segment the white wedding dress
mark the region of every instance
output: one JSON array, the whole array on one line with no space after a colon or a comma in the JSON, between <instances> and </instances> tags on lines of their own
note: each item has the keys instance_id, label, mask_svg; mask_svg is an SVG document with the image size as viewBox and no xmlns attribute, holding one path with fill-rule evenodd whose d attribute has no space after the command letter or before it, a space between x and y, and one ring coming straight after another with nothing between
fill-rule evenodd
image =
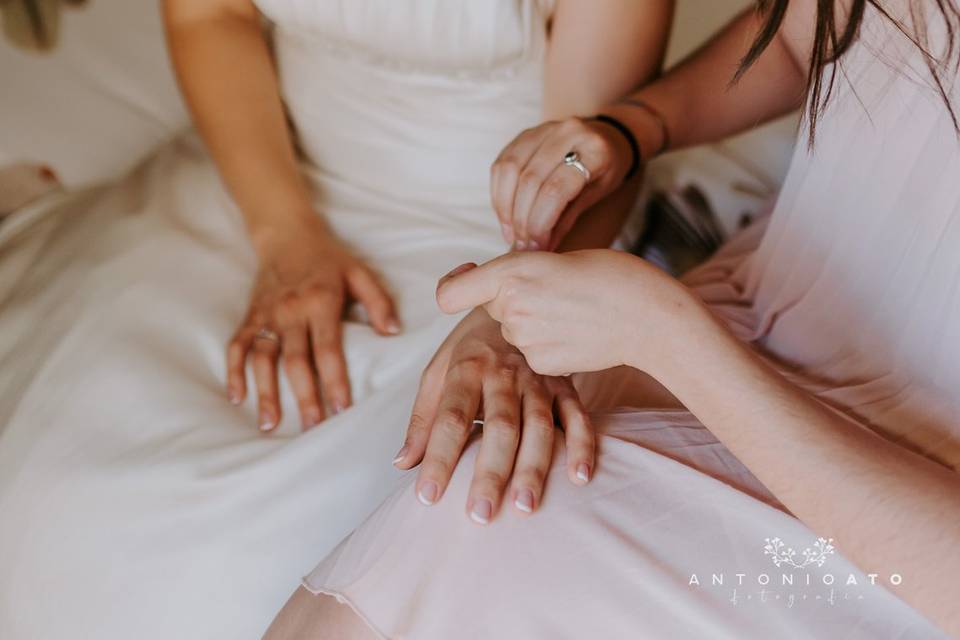
<instances>
[{"instance_id":1,"label":"white wedding dress","mask_svg":"<svg viewBox=\"0 0 960 640\"><path fill-rule=\"evenodd\" d=\"M424 363L457 321L437 312L432 294L438 277L459 263L486 260L505 250L488 195L488 166L515 133L540 121L543 55L549 6L535 0L260 0L261 9L275 24L275 47L282 88L317 195L317 206L338 234L383 275L397 301L405 333L385 339L357 320L347 322L345 344L356 405L301 436L295 402L284 387L284 420L276 435L258 434L254 402L233 408L224 393L224 345L244 312L256 265L241 220L198 139L191 133L163 148L134 174L110 186L52 197L17 214L0 228L0 638L11 640L93 639L257 639L307 569L330 550L393 490L400 476L392 467Z\"/></svg>"}]
</instances>

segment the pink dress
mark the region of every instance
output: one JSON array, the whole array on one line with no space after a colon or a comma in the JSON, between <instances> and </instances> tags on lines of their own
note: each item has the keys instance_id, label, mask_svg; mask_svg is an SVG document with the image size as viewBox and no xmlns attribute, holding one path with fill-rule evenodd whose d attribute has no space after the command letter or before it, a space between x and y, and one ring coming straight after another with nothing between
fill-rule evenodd
<instances>
[{"instance_id":1,"label":"pink dress","mask_svg":"<svg viewBox=\"0 0 960 640\"><path fill-rule=\"evenodd\" d=\"M854 568L837 549L788 514L714 436L685 410L623 409L597 411L593 417L602 433L596 478L585 489L570 485L561 464L554 467L540 512L523 518L508 507L486 528L473 524L463 511L477 446L470 446L441 503L426 509L413 496L414 475L304 580L306 588L347 601L381 637L426 639L515 638L863 638L934 639L943 634L895 596L903 568L892 566ZM956 401L960 378L960 141L917 53L870 8L860 41L843 61L848 80L839 77L836 98L821 120L815 151L808 151L803 130L785 186L770 218L737 236L719 255L687 278L687 282L743 340L752 342L797 383L871 428L954 468L960 463L960 417ZM782 456L791 456L791 442L782 442ZM611 404L594 396L594 407Z\"/></svg>"}]
</instances>

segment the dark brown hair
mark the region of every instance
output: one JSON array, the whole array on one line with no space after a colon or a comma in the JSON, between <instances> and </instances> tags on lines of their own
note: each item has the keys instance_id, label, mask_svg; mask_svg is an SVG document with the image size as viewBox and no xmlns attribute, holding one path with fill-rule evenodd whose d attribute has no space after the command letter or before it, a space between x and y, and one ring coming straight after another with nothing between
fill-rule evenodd
<instances>
[{"instance_id":1,"label":"dark brown hair","mask_svg":"<svg viewBox=\"0 0 960 640\"><path fill-rule=\"evenodd\" d=\"M960 120L949 95L950 76L960 67L956 34L960 31L960 10L954 0L910 0L910 25L895 17L885 8L883 0L850 0L848 15L837 16L837 0L818 0L813 43L807 80L808 102L805 114L809 127L809 144L813 144L818 118L831 99L838 71L842 71L842 57L857 39L868 5L891 23L921 51L934 87L943 100L956 130L960 136ZM757 9L763 19L763 24L750 49L744 57L736 74L734 82L758 59L775 37L783 22L791 0L758 0ZM936 55L930 51L927 35L926 5L935 6L945 24L947 40L946 50L940 55Z\"/></svg>"}]
</instances>

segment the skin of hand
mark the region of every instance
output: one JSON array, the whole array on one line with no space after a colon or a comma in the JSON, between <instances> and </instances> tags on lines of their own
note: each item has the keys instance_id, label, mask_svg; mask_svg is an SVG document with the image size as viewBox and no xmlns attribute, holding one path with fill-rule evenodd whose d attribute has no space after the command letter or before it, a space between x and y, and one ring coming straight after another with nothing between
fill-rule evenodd
<instances>
[{"instance_id":1,"label":"skin of hand","mask_svg":"<svg viewBox=\"0 0 960 640\"><path fill-rule=\"evenodd\" d=\"M534 370L545 375L601 369L623 364L648 372L661 383L732 451L792 513L818 533L835 538L842 551L866 572L878 566L895 566L905 579L897 594L953 634L960 630L960 623L950 591L950 576L960 569L960 559L950 551L960 544L960 480L956 472L883 437L835 411L790 382L735 336L682 284L635 257L604 250L557 255L542 253L510 254L480 266L462 265L441 280L436 297L442 310L452 312L480 305L501 322L504 337L521 350ZM791 442L789 458L776 454L778 443ZM749 398L749 407L731 402L731 398ZM896 534L905 522L911 522L909 534Z\"/></svg>"},{"instance_id":2,"label":"skin of hand","mask_svg":"<svg viewBox=\"0 0 960 640\"><path fill-rule=\"evenodd\" d=\"M330 235L317 217L313 224L305 221L300 227L259 246L260 263L248 310L227 348L228 395L233 403L241 403L246 397L245 363L250 358L258 395L260 429L268 433L279 424L281 413L278 389L278 359L282 358L284 369L298 403L303 429L319 424L329 412L338 413L352 404L347 368L342 346L342 318L346 303L354 299L364 306L373 328L382 335L394 335L401 331L391 298L374 273ZM276 333L280 341L256 336L264 328Z\"/></svg>"},{"instance_id":3,"label":"skin of hand","mask_svg":"<svg viewBox=\"0 0 960 640\"><path fill-rule=\"evenodd\" d=\"M491 172L491 198L507 241L519 250L555 250L568 234L583 213L617 190L622 184L632 161L632 152L626 138L611 125L598 121L572 117L559 121L551 121L524 131L506 146L493 165ZM580 171L557 161L574 149L590 173L590 182Z\"/></svg>"},{"instance_id":4,"label":"skin of hand","mask_svg":"<svg viewBox=\"0 0 960 640\"><path fill-rule=\"evenodd\" d=\"M533 370L544 375L564 376L576 372L598 371L626 364L646 370L668 354L660 353L662 346L668 344L666 330L673 334L677 318L700 305L689 291L673 278L639 258L619 251L600 249L557 254L544 252L510 253L478 267L472 264L463 265L442 278L437 289L437 303L444 312L453 313L480 305L499 322L504 339L520 350ZM642 300L643 313L637 314L638 300Z\"/></svg>"},{"instance_id":5,"label":"skin of hand","mask_svg":"<svg viewBox=\"0 0 960 640\"><path fill-rule=\"evenodd\" d=\"M428 506L440 500L473 429L474 417L483 412L483 434L467 504L467 513L477 524L486 524L498 513L508 481L511 487L508 495L517 511L526 515L538 509L554 450L555 414L564 430L567 453L566 467L569 479L576 484L588 483L594 466L595 434L570 380L536 375L517 350L504 340L496 323L480 308L466 316L445 341L424 372L405 442L394 462L404 470L422 462L417 483L417 497Z\"/></svg>"},{"instance_id":6,"label":"skin of hand","mask_svg":"<svg viewBox=\"0 0 960 640\"><path fill-rule=\"evenodd\" d=\"M554 432L546 428L558 419L566 433L568 477L577 484L587 483L593 472L593 433L573 388L567 379L542 377L532 372L516 348L503 341L498 323L481 310L468 315L441 347L423 377L405 448L399 453L395 464L406 469L423 460L417 491L422 502L434 502L443 494L479 406L486 420L475 477L466 509L476 522L487 522L499 509L502 494L509 480L515 508L526 514L539 507L544 475L553 455ZM674 6L673 0L558 0L553 14L544 68L544 118L567 118L572 114L592 114L605 104L653 78L660 69ZM558 251L610 245L633 202L638 184L633 182L619 189L622 179L613 184L615 193L590 207L589 215L573 216L552 246ZM514 241L506 208L497 204L508 190L504 185L515 175L496 162L491 169L491 197L508 245ZM445 415L448 396L457 402L460 414ZM551 160L551 170L560 164L568 148ZM583 201L583 210L592 203Z\"/></svg>"}]
</instances>

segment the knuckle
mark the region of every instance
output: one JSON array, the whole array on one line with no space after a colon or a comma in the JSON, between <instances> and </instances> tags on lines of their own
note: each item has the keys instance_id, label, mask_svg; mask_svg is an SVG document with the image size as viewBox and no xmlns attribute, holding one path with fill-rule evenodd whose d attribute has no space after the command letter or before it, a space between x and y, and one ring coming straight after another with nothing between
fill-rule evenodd
<instances>
[{"instance_id":1,"label":"knuckle","mask_svg":"<svg viewBox=\"0 0 960 640\"><path fill-rule=\"evenodd\" d=\"M503 156L497 159L492 166L492 169L496 170L499 174L515 174L520 172L520 162L513 154Z\"/></svg>"},{"instance_id":2,"label":"knuckle","mask_svg":"<svg viewBox=\"0 0 960 640\"><path fill-rule=\"evenodd\" d=\"M255 367L273 367L275 360L271 353L263 350L256 350L252 356L252 361Z\"/></svg>"},{"instance_id":3,"label":"knuckle","mask_svg":"<svg viewBox=\"0 0 960 640\"><path fill-rule=\"evenodd\" d=\"M511 387L512 388L517 378L517 372L518 368L516 364L511 362L512 358L504 358L504 361L497 364L492 374L497 380Z\"/></svg>"},{"instance_id":4,"label":"knuckle","mask_svg":"<svg viewBox=\"0 0 960 640\"><path fill-rule=\"evenodd\" d=\"M555 177L550 177L543 185L540 190L541 197L552 201L565 200L568 190L564 182L563 178Z\"/></svg>"},{"instance_id":5,"label":"knuckle","mask_svg":"<svg viewBox=\"0 0 960 640\"><path fill-rule=\"evenodd\" d=\"M284 361L287 368L292 372L300 374L310 370L310 360L301 352L296 353L289 353L284 355Z\"/></svg>"},{"instance_id":6,"label":"knuckle","mask_svg":"<svg viewBox=\"0 0 960 640\"><path fill-rule=\"evenodd\" d=\"M525 418L524 425L524 431L533 431L543 437L549 437L553 435L554 426L552 416L544 412L537 412Z\"/></svg>"},{"instance_id":7,"label":"knuckle","mask_svg":"<svg viewBox=\"0 0 960 640\"><path fill-rule=\"evenodd\" d=\"M486 367L486 362L484 356L476 355L461 359L450 368L450 372L455 379L476 379L481 377L483 372Z\"/></svg>"},{"instance_id":8,"label":"knuckle","mask_svg":"<svg viewBox=\"0 0 960 640\"><path fill-rule=\"evenodd\" d=\"M423 463L423 473L424 477L442 481L452 476L456 462L444 455L432 454L427 457Z\"/></svg>"},{"instance_id":9,"label":"knuckle","mask_svg":"<svg viewBox=\"0 0 960 640\"><path fill-rule=\"evenodd\" d=\"M544 486L548 473L548 467L537 465L525 467L518 471L516 475L516 485L532 488L538 488Z\"/></svg>"},{"instance_id":10,"label":"knuckle","mask_svg":"<svg viewBox=\"0 0 960 640\"><path fill-rule=\"evenodd\" d=\"M535 172L529 168L522 171L519 176L519 183L522 188L533 188L540 184L541 180L540 176Z\"/></svg>"},{"instance_id":11,"label":"knuckle","mask_svg":"<svg viewBox=\"0 0 960 640\"><path fill-rule=\"evenodd\" d=\"M507 481L508 474L498 469L490 468L478 469L475 472L475 482L480 487L501 487L505 485Z\"/></svg>"},{"instance_id":12,"label":"knuckle","mask_svg":"<svg viewBox=\"0 0 960 640\"><path fill-rule=\"evenodd\" d=\"M567 117L560 121L557 128L561 134L573 134L579 132L584 126L583 122L580 118L574 117Z\"/></svg>"},{"instance_id":13,"label":"knuckle","mask_svg":"<svg viewBox=\"0 0 960 640\"><path fill-rule=\"evenodd\" d=\"M407 433L408 431L407 443L408 445L410 440L420 436L429 431L429 424L425 416L417 412L413 412L409 420Z\"/></svg>"},{"instance_id":14,"label":"knuckle","mask_svg":"<svg viewBox=\"0 0 960 640\"><path fill-rule=\"evenodd\" d=\"M240 360L245 353L245 342L238 337L234 337L229 342L227 346L227 354L231 359Z\"/></svg>"},{"instance_id":15,"label":"knuckle","mask_svg":"<svg viewBox=\"0 0 960 640\"><path fill-rule=\"evenodd\" d=\"M493 432L499 436L503 436L511 438L516 438L520 430L516 420L509 416L501 414L495 414L495 415L485 418L483 427L486 432Z\"/></svg>"},{"instance_id":16,"label":"knuckle","mask_svg":"<svg viewBox=\"0 0 960 640\"><path fill-rule=\"evenodd\" d=\"M458 434L472 424L474 417L468 415L467 411L460 407L447 407L442 409L438 417L437 423L438 427L449 431L453 431Z\"/></svg>"}]
</instances>

